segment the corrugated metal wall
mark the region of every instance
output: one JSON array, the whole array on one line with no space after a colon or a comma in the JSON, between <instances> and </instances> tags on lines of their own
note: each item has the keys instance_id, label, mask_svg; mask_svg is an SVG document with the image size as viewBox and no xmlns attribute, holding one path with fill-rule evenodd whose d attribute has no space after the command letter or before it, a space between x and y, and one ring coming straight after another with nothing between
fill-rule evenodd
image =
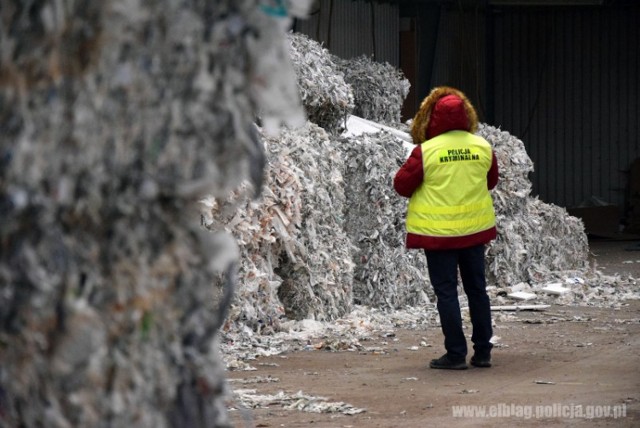
<instances>
[{"instance_id":1,"label":"corrugated metal wall","mask_svg":"<svg viewBox=\"0 0 640 428\"><path fill-rule=\"evenodd\" d=\"M594 196L624 208L630 163L640 155L640 16L638 7L626 8L551 8L537 9L507 8L494 13L494 82L495 124L522 139L537 169L531 177L534 190L542 200L566 207L576 206Z\"/></svg>"},{"instance_id":2,"label":"corrugated metal wall","mask_svg":"<svg viewBox=\"0 0 640 428\"><path fill-rule=\"evenodd\" d=\"M325 0L320 2L320 11L307 19L296 21L295 31L305 34L321 43L334 54L343 59L348 59L363 55L372 57L378 62L387 62L395 67L399 67L399 14L397 5L373 3L363 1L345 0Z\"/></svg>"},{"instance_id":3,"label":"corrugated metal wall","mask_svg":"<svg viewBox=\"0 0 640 428\"><path fill-rule=\"evenodd\" d=\"M441 8L438 24L437 43L433 68L431 76L430 88L443 85L453 86L463 91L470 99L478 111L480 120L484 122L486 118L485 109L486 73L485 26L486 22L484 6L479 2L470 6L468 2L463 6L454 5Z\"/></svg>"}]
</instances>

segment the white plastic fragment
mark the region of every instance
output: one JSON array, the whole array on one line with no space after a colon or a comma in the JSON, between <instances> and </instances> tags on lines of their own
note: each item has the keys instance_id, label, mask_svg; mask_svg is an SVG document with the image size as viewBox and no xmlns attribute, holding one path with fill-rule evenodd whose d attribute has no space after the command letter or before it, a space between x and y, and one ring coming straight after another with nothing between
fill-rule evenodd
<instances>
[{"instance_id":1,"label":"white plastic fragment","mask_svg":"<svg viewBox=\"0 0 640 428\"><path fill-rule=\"evenodd\" d=\"M541 290L547 293L555 295L562 295L572 290L562 286L562 284L558 283L551 283L542 288Z\"/></svg>"},{"instance_id":2,"label":"white plastic fragment","mask_svg":"<svg viewBox=\"0 0 640 428\"><path fill-rule=\"evenodd\" d=\"M535 311L544 310L550 308L550 305L542 304L536 305L501 305L491 306L491 311L518 311L522 310L529 311Z\"/></svg>"},{"instance_id":3,"label":"white plastic fragment","mask_svg":"<svg viewBox=\"0 0 640 428\"><path fill-rule=\"evenodd\" d=\"M519 292L513 292L508 294L508 296L515 300L520 300L525 301L534 299L538 296L534 293L527 292L521 291L517 291Z\"/></svg>"},{"instance_id":4,"label":"white plastic fragment","mask_svg":"<svg viewBox=\"0 0 640 428\"><path fill-rule=\"evenodd\" d=\"M529 284L528 284L524 282L520 282L520 283L510 287L510 289L512 293L524 291L531 288L530 287Z\"/></svg>"}]
</instances>

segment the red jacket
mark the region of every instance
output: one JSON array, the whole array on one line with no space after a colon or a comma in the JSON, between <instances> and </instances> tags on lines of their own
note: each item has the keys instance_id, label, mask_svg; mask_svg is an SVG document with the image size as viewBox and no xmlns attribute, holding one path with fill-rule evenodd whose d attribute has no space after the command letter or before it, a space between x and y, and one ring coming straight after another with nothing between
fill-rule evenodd
<instances>
[{"instance_id":1,"label":"red jacket","mask_svg":"<svg viewBox=\"0 0 640 428\"><path fill-rule=\"evenodd\" d=\"M477 115L470 102L463 93L455 89L447 87L437 87L425 99L414 119L411 132L416 147L394 177L394 187L397 193L409 199L423 181L424 177L421 143L443 133L453 130L463 130L474 133L477 128ZM431 250L438 250L466 248L487 243L496 237L496 227L467 236L438 237L407 233L406 244L407 248L421 248ZM498 165L495 152L492 152L492 163L487 175L487 186L489 190L493 189L497 184L499 176Z\"/></svg>"}]
</instances>

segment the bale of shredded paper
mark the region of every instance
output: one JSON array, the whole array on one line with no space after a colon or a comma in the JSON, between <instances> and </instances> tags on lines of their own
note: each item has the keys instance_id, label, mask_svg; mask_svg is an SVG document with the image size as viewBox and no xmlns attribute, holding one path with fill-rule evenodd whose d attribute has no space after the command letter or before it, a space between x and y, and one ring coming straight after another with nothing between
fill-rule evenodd
<instances>
[{"instance_id":1,"label":"bale of shredded paper","mask_svg":"<svg viewBox=\"0 0 640 428\"><path fill-rule=\"evenodd\" d=\"M492 192L497 219L498 238L487 247L487 278L489 282L502 288L522 282L538 283L548 278L551 272L558 271L587 269L588 265L588 242L582 221L569 215L565 209L551 204L547 204L531 196L531 183L528 178L528 174L533 171L533 164L526 151L522 141L507 132L485 124L481 124L477 133L490 142L498 160L500 172L500 181Z\"/></svg>"},{"instance_id":2,"label":"bale of shredded paper","mask_svg":"<svg viewBox=\"0 0 640 428\"><path fill-rule=\"evenodd\" d=\"M264 162L262 142L253 128L254 106L272 127L303 116L295 88L285 77L293 75L289 64L270 61L261 55L286 54L285 31L276 32L277 22L262 12L257 0L168 1L134 2L10 1L2 2L0 81L0 214L0 426L18 427L110 427L226 426L224 369L218 357L216 334L226 307L218 304L213 284L226 271L225 285L232 284L236 247L229 237L212 235L198 224L197 202L205 194L225 195L245 179L260 189ZM261 96L275 85L282 102ZM285 81L271 81L274 72Z\"/></svg>"},{"instance_id":3,"label":"bale of shredded paper","mask_svg":"<svg viewBox=\"0 0 640 428\"><path fill-rule=\"evenodd\" d=\"M351 86L353 90L355 107L353 111L354 115L380 123L395 126L401 122L401 110L405 99L409 92L410 84L408 80L400 70L387 63L379 63L366 56L361 56L356 58L345 60L337 58L335 60L344 74L345 82Z\"/></svg>"},{"instance_id":4,"label":"bale of shredded paper","mask_svg":"<svg viewBox=\"0 0 640 428\"><path fill-rule=\"evenodd\" d=\"M352 302L352 277L353 273L352 246L344 226L345 195L342 181L343 159L326 132L316 125L310 123L304 128L283 131L280 136L266 139L268 158L266 186L263 198L258 202L251 202L244 193L228 201L219 202L211 199L204 202L211 208L204 221L210 229L226 230L233 234L241 245L241 260L240 287L229 318L262 332L277 330L280 318L330 320L338 318L350 310ZM240 206L239 210L227 210L233 204ZM232 212L231 216L224 216L225 210Z\"/></svg>"},{"instance_id":5,"label":"bale of shredded paper","mask_svg":"<svg viewBox=\"0 0 640 428\"><path fill-rule=\"evenodd\" d=\"M344 184L349 203L345 208L346 230L357 250L354 255L355 268L354 277L354 302L359 304L382 308L398 308L428 303L433 295L427 273L425 256L422 252L406 250L404 243L404 219L407 202L393 191L393 177L406 157L406 151L401 142L385 132L377 134L364 134L353 137L344 137L337 146L345 159Z\"/></svg>"},{"instance_id":6,"label":"bale of shredded paper","mask_svg":"<svg viewBox=\"0 0 640 428\"><path fill-rule=\"evenodd\" d=\"M289 32L290 52L291 58L295 71L302 101L309 120L331 133L336 133L344 127L344 119L354 110L354 99L353 90L350 85L345 82L344 75L336 61L336 57L331 54L317 42L302 34Z\"/></svg>"}]
</instances>

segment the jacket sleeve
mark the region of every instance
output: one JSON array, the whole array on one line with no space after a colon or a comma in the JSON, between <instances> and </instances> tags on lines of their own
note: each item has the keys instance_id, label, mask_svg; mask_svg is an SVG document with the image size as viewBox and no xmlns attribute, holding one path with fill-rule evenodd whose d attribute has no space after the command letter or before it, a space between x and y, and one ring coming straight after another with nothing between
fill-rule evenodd
<instances>
[{"instance_id":1,"label":"jacket sleeve","mask_svg":"<svg viewBox=\"0 0 640 428\"><path fill-rule=\"evenodd\" d=\"M490 168L487 174L487 185L489 190L493 189L497 185L499 178L499 172L497 159L494 152L492 152L492 163Z\"/></svg>"},{"instance_id":2,"label":"jacket sleeve","mask_svg":"<svg viewBox=\"0 0 640 428\"><path fill-rule=\"evenodd\" d=\"M397 193L404 197L410 198L414 192L421 184L423 180L423 172L422 151L419 145L414 148L409 157L397 172L394 178L394 188Z\"/></svg>"}]
</instances>

